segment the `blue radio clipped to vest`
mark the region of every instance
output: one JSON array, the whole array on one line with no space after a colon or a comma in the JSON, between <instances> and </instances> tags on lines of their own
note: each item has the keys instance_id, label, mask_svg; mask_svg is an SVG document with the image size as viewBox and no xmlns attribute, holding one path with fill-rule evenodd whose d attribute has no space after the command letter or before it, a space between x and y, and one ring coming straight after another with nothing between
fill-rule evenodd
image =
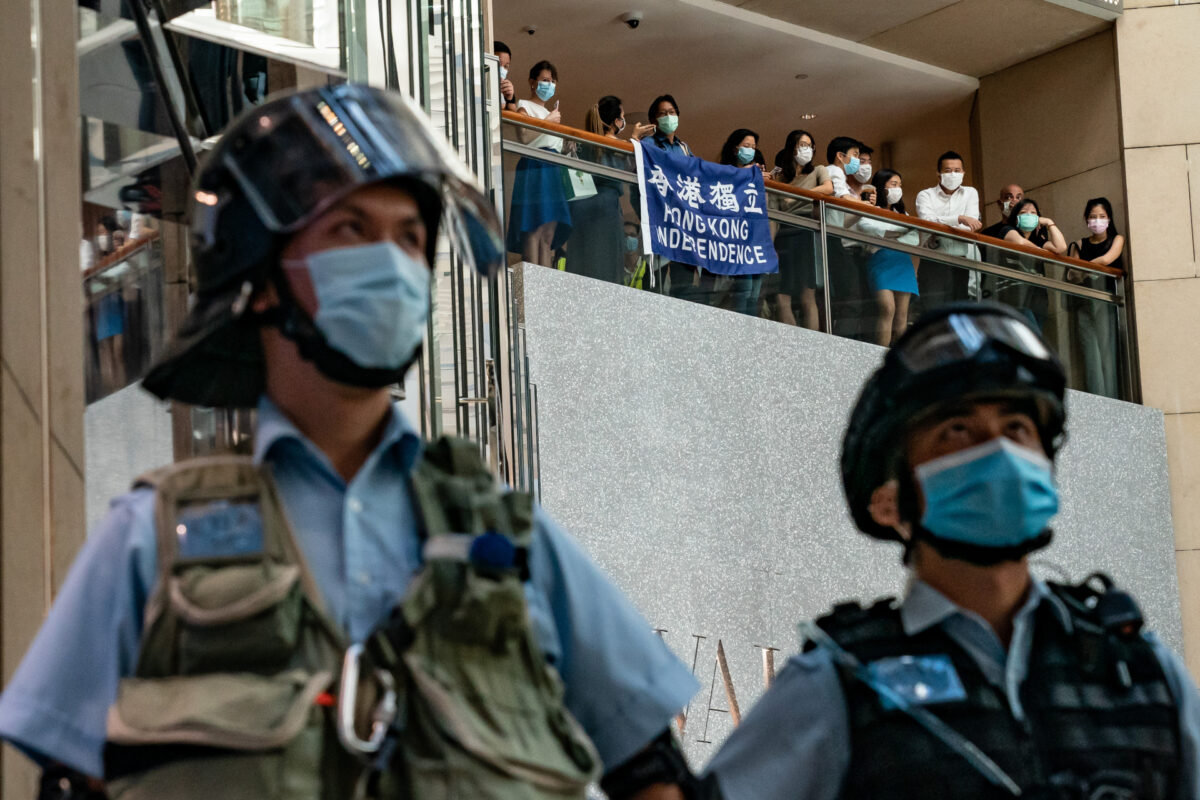
<instances>
[{"instance_id":1,"label":"blue radio clipped to vest","mask_svg":"<svg viewBox=\"0 0 1200 800\"><path fill-rule=\"evenodd\" d=\"M965 700L967 695L951 659L947 654L922 656L904 656L884 658L867 664L867 669L873 681L886 686L910 704L918 706ZM880 694L880 700L885 710L895 710L898 706L889 698Z\"/></svg>"},{"instance_id":2,"label":"blue radio clipped to vest","mask_svg":"<svg viewBox=\"0 0 1200 800\"><path fill-rule=\"evenodd\" d=\"M247 558L261 555L264 547L263 521L257 501L235 502L227 500L214 500L209 502L194 504L180 510L175 527L180 559L192 559Z\"/></svg>"}]
</instances>

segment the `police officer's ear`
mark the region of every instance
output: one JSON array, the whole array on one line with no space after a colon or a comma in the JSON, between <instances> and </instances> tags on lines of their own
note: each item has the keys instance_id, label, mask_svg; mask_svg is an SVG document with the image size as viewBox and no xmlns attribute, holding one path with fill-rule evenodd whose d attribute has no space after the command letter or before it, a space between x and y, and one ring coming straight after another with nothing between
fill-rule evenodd
<instances>
[{"instance_id":1,"label":"police officer's ear","mask_svg":"<svg viewBox=\"0 0 1200 800\"><path fill-rule=\"evenodd\" d=\"M896 530L907 539L909 535L907 526L903 524L899 504L899 483L895 480L891 480L876 488L871 494L868 510L874 522L883 527Z\"/></svg>"}]
</instances>

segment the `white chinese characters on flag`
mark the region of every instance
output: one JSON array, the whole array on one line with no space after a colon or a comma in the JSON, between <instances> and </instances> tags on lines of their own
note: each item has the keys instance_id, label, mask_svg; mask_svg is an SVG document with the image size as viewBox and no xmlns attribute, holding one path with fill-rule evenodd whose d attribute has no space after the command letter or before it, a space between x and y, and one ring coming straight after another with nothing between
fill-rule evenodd
<instances>
[{"instance_id":1,"label":"white chinese characters on flag","mask_svg":"<svg viewBox=\"0 0 1200 800\"><path fill-rule=\"evenodd\" d=\"M765 190L761 171L753 168L745 169L714 164L694 157L677 156L655 147L634 142L641 195L640 210L644 252L725 275L748 275L777 272L778 264L766 212Z\"/></svg>"}]
</instances>

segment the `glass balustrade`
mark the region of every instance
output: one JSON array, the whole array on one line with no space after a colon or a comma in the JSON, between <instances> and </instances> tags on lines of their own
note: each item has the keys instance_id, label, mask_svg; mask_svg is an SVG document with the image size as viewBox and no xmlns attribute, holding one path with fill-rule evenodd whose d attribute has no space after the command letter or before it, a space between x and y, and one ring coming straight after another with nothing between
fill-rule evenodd
<instances>
[{"instance_id":1,"label":"glass balustrade","mask_svg":"<svg viewBox=\"0 0 1200 800\"><path fill-rule=\"evenodd\" d=\"M1026 317L1063 359L1072 388L1114 398L1131 398L1123 310L1123 276L1073 259L1060 258L1044 250L974 235L867 205L835 200L774 185L768 187L768 208L780 270L773 274L726 277L643 253L639 193L634 156L628 145L506 114L503 134L506 236L511 262L523 261L645 291L655 292L736 312L886 346L926 311L947 302L988 300L1008 305Z\"/></svg>"}]
</instances>

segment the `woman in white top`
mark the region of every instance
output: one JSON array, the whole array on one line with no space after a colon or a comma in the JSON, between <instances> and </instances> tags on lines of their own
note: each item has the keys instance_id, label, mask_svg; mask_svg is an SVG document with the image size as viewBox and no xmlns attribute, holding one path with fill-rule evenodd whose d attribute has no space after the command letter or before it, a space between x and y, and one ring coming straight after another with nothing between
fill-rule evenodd
<instances>
[{"instance_id":1,"label":"woman in white top","mask_svg":"<svg viewBox=\"0 0 1200 800\"><path fill-rule=\"evenodd\" d=\"M570 233L571 215L565 192L563 167L530 158L521 158L517 165L511 199L507 240L507 250L521 253L525 261L552 267L555 247L566 240ZM531 98L519 100L517 112L552 123L561 123L561 117L555 97L558 77L556 67L548 61L540 61L530 70L529 81ZM529 142L532 147L561 153L564 141L559 137L540 133Z\"/></svg>"}]
</instances>

